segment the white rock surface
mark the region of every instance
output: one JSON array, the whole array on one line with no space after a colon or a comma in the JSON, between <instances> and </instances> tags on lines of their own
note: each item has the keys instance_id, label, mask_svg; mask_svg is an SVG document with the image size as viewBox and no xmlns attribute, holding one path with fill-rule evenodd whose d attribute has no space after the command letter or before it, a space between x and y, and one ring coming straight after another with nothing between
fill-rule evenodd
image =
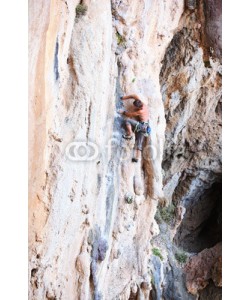
<instances>
[{"instance_id":1,"label":"white rock surface","mask_svg":"<svg viewBox=\"0 0 250 300\"><path fill-rule=\"evenodd\" d=\"M60 299L65 300L82 299L128 299L132 297L148 300L152 288L149 261L152 254L151 239L160 232L154 218L158 202L170 203L183 171L189 166L187 162L173 160L162 177L162 167L164 144L169 141L177 146L196 110L200 85L206 76L208 90L221 64L211 59L212 68L207 76L202 58L203 52L199 46L189 61L181 70L189 79L180 90L175 89L169 94L173 82L169 80L168 88L159 79L166 51L174 35L181 27L180 22L184 9L184 1L116 0L84 0L88 10L85 15L76 18L75 11L78 1L31 1L29 3L29 95L30 141L29 157L30 161L29 206L29 267L30 273L29 299ZM121 106L120 95L137 93L149 107L152 131L142 160L137 165L131 162L133 143L122 140L122 120L117 111ZM215 86L208 98L204 98L206 109L202 121L209 121L218 102L219 93ZM189 94L188 101L176 118L175 110L183 102L183 93ZM172 118L166 128L165 112L166 108ZM129 192L133 197L131 205L125 201L125 197ZM85 150L91 159L83 161ZM218 162L214 159L214 169L219 169ZM198 162L206 163L201 154ZM171 95L166 101L161 96ZM129 100L124 107L132 105ZM173 76L180 75L171 70Z\"/></svg>"},{"instance_id":2,"label":"white rock surface","mask_svg":"<svg viewBox=\"0 0 250 300\"><path fill-rule=\"evenodd\" d=\"M128 299L131 289L134 294L148 272L148 258L151 253L150 239L157 231L153 225L157 199L162 196L162 183L161 166L165 125L162 99L159 82L159 74L163 57L183 10L183 1L152 1L113 1L111 6L110 1L85 1L88 8L86 15L75 20L75 9L77 1L47 1L40 3L33 1L29 2L30 16L29 24L30 36L30 169L30 228L29 249L31 282L29 299L90 299L100 293L104 299ZM138 93L149 106L153 131L150 142L157 150L157 157L153 162L145 162L143 169L139 164L135 167L131 162L131 157L125 161L119 160L124 153L128 156L131 152L121 138L120 122L116 110L119 96L129 93ZM73 153L68 145L73 142L95 143L98 148L98 156L92 161L71 161L64 152ZM94 245L100 236L106 240L108 246L104 260L93 258ZM139 195L136 201L129 205L123 200L126 192L135 193L134 188ZM123 41L122 45L117 45L117 31L122 37ZM110 138L114 139L110 149Z\"/></svg>"}]
</instances>

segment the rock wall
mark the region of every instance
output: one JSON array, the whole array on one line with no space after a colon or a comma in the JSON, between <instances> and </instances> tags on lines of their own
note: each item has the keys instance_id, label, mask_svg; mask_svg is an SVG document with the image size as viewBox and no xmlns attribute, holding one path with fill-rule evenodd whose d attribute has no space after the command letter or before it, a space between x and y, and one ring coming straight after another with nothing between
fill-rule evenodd
<instances>
[{"instance_id":1,"label":"rock wall","mask_svg":"<svg viewBox=\"0 0 250 300\"><path fill-rule=\"evenodd\" d=\"M187 7L181 18L178 28L166 52L160 76L161 88L165 110L166 125L164 152L162 166L164 171L163 182L164 202L159 205L156 218L160 224L160 235L154 239L154 244L168 252L170 268L179 276L177 287L170 282L167 270L165 286L173 286L174 294L174 299L189 299L183 290L183 284L185 284L189 292L195 295L200 294L201 299L211 292L202 291L209 283L208 279L198 275L201 265L192 266L195 275L190 279L191 268L186 268L183 272L186 278L180 278L179 271L185 264L184 260L192 265L192 260L199 252L203 253L203 258L211 262L203 270L206 277L221 259L221 251L222 229L222 209L221 174L222 170L221 155L222 100L221 89L222 74L221 61L221 1L187 1L186 4L195 4L191 8ZM221 299L221 289L217 282L213 283L218 287L213 290L213 298ZM213 252L214 247L218 247L216 259L212 263L208 253ZM194 291L189 287L198 285ZM221 279L221 272L216 275Z\"/></svg>"},{"instance_id":2,"label":"rock wall","mask_svg":"<svg viewBox=\"0 0 250 300\"><path fill-rule=\"evenodd\" d=\"M156 299L193 299L186 288L183 278L184 269L176 263L174 253L176 244L196 253L220 240L220 233L210 212L216 210L219 219L220 211L218 197L212 186L220 184L221 68L220 58L212 55L207 59L207 45L204 41L208 35L204 29L206 18L202 5L190 11L183 1L96 1L92 0L78 1L46 0L39 2L31 0L29 4L29 123L30 127L29 158L30 179L29 184L29 299ZM122 119L117 112L122 106L120 95L137 93L149 107L152 132L146 143L141 160L136 164L131 162L134 140L130 142L122 139ZM175 205L176 218L170 226L164 223L157 224L155 214L171 203ZM209 243L198 238L204 221L219 238ZM201 218L194 224L188 220L193 218L192 209L195 205ZM190 234L197 242L194 248L190 247ZM203 215L204 205L199 203L209 203L211 198L212 202ZM180 285L175 289L174 283L176 275L180 280ZM128 107L132 104L128 100L123 106ZM156 251L155 244L159 248L162 254ZM212 20L217 23L217 17Z\"/></svg>"}]
</instances>

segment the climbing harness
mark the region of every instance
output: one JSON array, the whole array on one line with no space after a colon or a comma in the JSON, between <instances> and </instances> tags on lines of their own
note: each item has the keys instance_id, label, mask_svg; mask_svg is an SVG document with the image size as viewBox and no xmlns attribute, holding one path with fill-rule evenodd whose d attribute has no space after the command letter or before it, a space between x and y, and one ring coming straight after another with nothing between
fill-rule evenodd
<instances>
[{"instance_id":1,"label":"climbing harness","mask_svg":"<svg viewBox=\"0 0 250 300\"><path fill-rule=\"evenodd\" d=\"M151 127L149 126L149 122L138 122L135 128L135 132L139 132L143 133L145 137L148 137L150 135L151 131Z\"/></svg>"}]
</instances>

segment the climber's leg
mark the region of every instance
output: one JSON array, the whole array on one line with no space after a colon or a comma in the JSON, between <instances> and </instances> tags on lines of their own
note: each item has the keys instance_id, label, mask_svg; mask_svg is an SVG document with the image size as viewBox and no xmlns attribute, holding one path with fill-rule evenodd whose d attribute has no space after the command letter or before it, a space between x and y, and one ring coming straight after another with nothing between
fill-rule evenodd
<instances>
[{"instance_id":1,"label":"climber's leg","mask_svg":"<svg viewBox=\"0 0 250 300\"><path fill-rule=\"evenodd\" d=\"M133 139L132 138L133 133L131 124L128 122L127 123L126 121L125 126L126 133L122 135L123 137L124 138L129 140Z\"/></svg>"},{"instance_id":2,"label":"climber's leg","mask_svg":"<svg viewBox=\"0 0 250 300\"><path fill-rule=\"evenodd\" d=\"M125 122L126 130L126 134L130 136L132 136L133 132L132 130L132 126L129 122Z\"/></svg>"},{"instance_id":3,"label":"climber's leg","mask_svg":"<svg viewBox=\"0 0 250 300\"><path fill-rule=\"evenodd\" d=\"M132 139L133 133L133 129L137 124L138 122L134 120L130 119L129 119L125 121L125 126L126 134L122 136L124 137L122 138L128 139Z\"/></svg>"},{"instance_id":4,"label":"climber's leg","mask_svg":"<svg viewBox=\"0 0 250 300\"><path fill-rule=\"evenodd\" d=\"M140 150L136 149L135 150L135 154L133 158L132 157L132 162L138 162L140 158L141 152Z\"/></svg>"},{"instance_id":5,"label":"climber's leg","mask_svg":"<svg viewBox=\"0 0 250 300\"><path fill-rule=\"evenodd\" d=\"M140 158L142 150L144 138L144 134L140 132L138 132L136 133L135 148L135 154L133 158L132 159L133 162L138 162Z\"/></svg>"}]
</instances>

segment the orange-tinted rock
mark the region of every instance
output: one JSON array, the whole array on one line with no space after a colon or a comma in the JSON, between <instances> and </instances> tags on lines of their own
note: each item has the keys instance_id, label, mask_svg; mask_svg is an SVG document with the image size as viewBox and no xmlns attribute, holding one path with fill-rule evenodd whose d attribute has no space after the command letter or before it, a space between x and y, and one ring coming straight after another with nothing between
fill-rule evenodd
<instances>
[{"instance_id":1,"label":"orange-tinted rock","mask_svg":"<svg viewBox=\"0 0 250 300\"><path fill-rule=\"evenodd\" d=\"M204 289L209 283L210 279L214 280L215 285L221 286L221 253L222 245L223 244L219 243L212 248L203 250L199 254L192 257L188 261L185 266L186 284L187 288L190 293L195 295L200 290Z\"/></svg>"}]
</instances>

